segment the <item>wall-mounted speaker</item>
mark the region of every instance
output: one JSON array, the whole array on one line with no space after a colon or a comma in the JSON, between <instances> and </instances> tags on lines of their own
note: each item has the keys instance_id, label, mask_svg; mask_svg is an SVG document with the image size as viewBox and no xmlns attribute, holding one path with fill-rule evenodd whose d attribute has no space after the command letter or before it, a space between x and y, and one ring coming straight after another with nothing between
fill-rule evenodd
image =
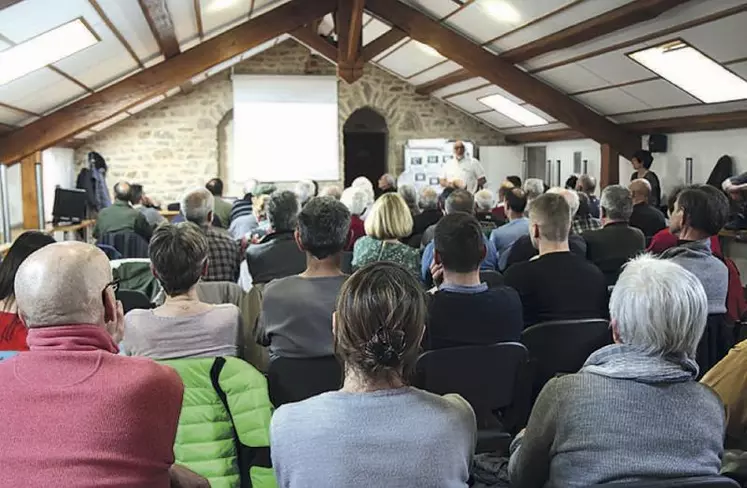
<instances>
[{"instance_id":1,"label":"wall-mounted speaker","mask_svg":"<svg viewBox=\"0 0 747 488\"><path fill-rule=\"evenodd\" d=\"M648 145L649 147L649 151L653 153L663 153L667 152L668 146L668 139L667 135L663 134L651 134L649 137L649 141Z\"/></svg>"}]
</instances>

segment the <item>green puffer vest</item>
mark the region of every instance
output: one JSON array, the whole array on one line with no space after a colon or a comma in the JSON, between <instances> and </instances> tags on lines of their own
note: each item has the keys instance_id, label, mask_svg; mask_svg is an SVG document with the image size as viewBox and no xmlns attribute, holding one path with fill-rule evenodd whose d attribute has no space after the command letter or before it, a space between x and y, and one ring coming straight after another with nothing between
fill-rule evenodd
<instances>
[{"instance_id":1,"label":"green puffer vest","mask_svg":"<svg viewBox=\"0 0 747 488\"><path fill-rule=\"evenodd\" d=\"M232 357L220 358L167 360L162 363L174 368L180 376L185 386L184 398L174 448L176 462L185 466L208 479L212 488L277 488L270 458L269 428L272 411L265 377L252 366L242 360Z\"/></svg>"}]
</instances>

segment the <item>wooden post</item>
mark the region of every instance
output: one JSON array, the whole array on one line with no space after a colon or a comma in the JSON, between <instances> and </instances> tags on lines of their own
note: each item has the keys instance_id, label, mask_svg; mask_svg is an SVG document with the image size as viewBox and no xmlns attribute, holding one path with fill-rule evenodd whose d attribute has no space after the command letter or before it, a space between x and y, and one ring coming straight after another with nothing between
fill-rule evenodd
<instances>
[{"instance_id":1,"label":"wooden post","mask_svg":"<svg viewBox=\"0 0 747 488\"><path fill-rule=\"evenodd\" d=\"M22 199L23 229L37 229L39 225L38 204L38 199L35 168L36 164L41 162L41 152L36 152L21 160L21 177Z\"/></svg>"},{"instance_id":2,"label":"wooden post","mask_svg":"<svg viewBox=\"0 0 747 488\"><path fill-rule=\"evenodd\" d=\"M601 144L601 159L600 182L600 188L619 183L619 160L620 154L608 144Z\"/></svg>"}]
</instances>

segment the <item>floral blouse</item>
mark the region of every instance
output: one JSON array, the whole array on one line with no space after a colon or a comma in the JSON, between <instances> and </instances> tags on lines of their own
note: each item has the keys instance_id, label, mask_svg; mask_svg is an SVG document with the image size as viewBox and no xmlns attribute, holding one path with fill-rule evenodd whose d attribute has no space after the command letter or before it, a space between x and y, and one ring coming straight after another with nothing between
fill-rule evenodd
<instances>
[{"instance_id":1,"label":"floral blouse","mask_svg":"<svg viewBox=\"0 0 747 488\"><path fill-rule=\"evenodd\" d=\"M409 270L416 276L419 276L420 268L420 258L419 251L405 244L397 242L392 242L382 241L368 236L364 236L357 240L354 246L352 266L354 271L367 264L375 262L384 261L394 262L402 265Z\"/></svg>"}]
</instances>

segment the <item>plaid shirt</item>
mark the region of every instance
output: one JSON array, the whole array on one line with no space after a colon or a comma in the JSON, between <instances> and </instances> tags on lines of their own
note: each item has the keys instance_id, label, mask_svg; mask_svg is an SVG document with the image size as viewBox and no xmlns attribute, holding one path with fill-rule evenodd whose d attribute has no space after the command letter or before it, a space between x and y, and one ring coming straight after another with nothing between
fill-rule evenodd
<instances>
[{"instance_id":1,"label":"plaid shirt","mask_svg":"<svg viewBox=\"0 0 747 488\"><path fill-rule=\"evenodd\" d=\"M596 230L602 228L601 220L590 217L586 217L588 218L575 219L572 224L572 233L577 235L581 235L585 231L592 230Z\"/></svg>"},{"instance_id":2,"label":"plaid shirt","mask_svg":"<svg viewBox=\"0 0 747 488\"><path fill-rule=\"evenodd\" d=\"M236 282L239 275L239 270L242 257L240 250L240 246L223 230L209 227L203 230L208 242L208 268L207 275L202 279L205 281L223 281Z\"/></svg>"}]
</instances>

